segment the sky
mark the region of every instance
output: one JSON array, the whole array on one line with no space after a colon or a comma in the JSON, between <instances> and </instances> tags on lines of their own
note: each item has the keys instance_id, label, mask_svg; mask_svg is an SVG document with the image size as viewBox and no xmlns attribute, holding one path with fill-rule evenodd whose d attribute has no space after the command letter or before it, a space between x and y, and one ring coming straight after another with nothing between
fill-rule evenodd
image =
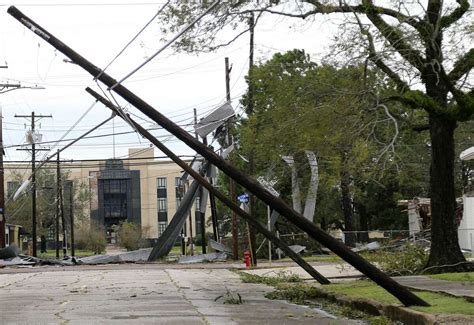
<instances>
[{"instance_id":1,"label":"sky","mask_svg":"<svg viewBox=\"0 0 474 325\"><path fill-rule=\"evenodd\" d=\"M6 153L4 161L27 161L32 158L27 151L19 150L19 145L25 144L25 135L30 126L30 119L14 117L34 113L53 116L37 121L37 131L42 134L42 142L52 142L39 146L53 151L43 151L38 154L38 161L54 152L68 142L60 142L55 146L57 140L76 138L109 117L111 111L100 104L92 105L95 101L84 89L88 86L100 93L100 89L89 74L76 65L65 62L65 56L30 31L7 13L8 6L14 5L25 14L84 57L100 68L104 68L163 5L163 1L136 2L124 0L70 1L0 1L0 65L8 65L8 69L0 69L0 83L19 83L23 86L43 89L19 89L0 94L0 103L3 115L3 139ZM237 114L243 113L238 101L247 89L244 79L248 69L249 35L246 34L233 44L214 53L202 54L177 54L168 48L122 84L188 131L193 132L193 109L197 108L198 118L202 117L225 102L225 77L224 60L227 56L232 64L231 81L231 92L232 102ZM263 62L277 52L283 52L296 48L304 48L316 61L326 53L334 30L335 22L329 22L327 17L319 17L310 23L304 24L293 19L271 16L261 20L255 31L255 62ZM149 146L149 142L134 133L116 134L133 130L118 118L113 120L90 135L108 135L110 136L82 140L61 154L62 159L103 159L127 157L127 148L144 148ZM162 46L159 21L155 20L107 70L108 74L119 80L143 62ZM193 151L161 129L152 132L179 155L194 155ZM134 107L126 107L141 125L147 128L158 128ZM155 149L155 156L163 156L161 152ZM124 101L119 100L121 105L127 105ZM229 35L221 35L224 40Z\"/></svg>"}]
</instances>

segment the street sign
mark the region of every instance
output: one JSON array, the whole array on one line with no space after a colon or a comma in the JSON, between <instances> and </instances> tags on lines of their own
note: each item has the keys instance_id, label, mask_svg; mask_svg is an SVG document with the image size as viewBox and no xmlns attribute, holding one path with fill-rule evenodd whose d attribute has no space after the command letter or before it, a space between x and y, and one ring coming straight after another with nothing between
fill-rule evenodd
<instances>
[{"instance_id":1,"label":"street sign","mask_svg":"<svg viewBox=\"0 0 474 325\"><path fill-rule=\"evenodd\" d=\"M248 203L249 201L249 195L247 193L243 193L245 194L242 194L238 196L237 197L237 198L240 203Z\"/></svg>"}]
</instances>

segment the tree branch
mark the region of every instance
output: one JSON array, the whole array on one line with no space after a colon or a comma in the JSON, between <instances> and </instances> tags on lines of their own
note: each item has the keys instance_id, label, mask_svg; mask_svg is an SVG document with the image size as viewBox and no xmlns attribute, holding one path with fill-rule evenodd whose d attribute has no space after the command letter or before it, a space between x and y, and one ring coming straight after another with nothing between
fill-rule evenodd
<instances>
[{"instance_id":1,"label":"tree branch","mask_svg":"<svg viewBox=\"0 0 474 325\"><path fill-rule=\"evenodd\" d=\"M368 57L374 64L394 81L398 90L402 93L409 89L409 87L407 83L401 79L399 75L392 70L389 66L385 64L380 55L376 52L375 47L373 40L373 37L369 30L363 26L356 12L353 12L359 26L361 33L367 37L368 43L369 55Z\"/></svg>"},{"instance_id":2,"label":"tree branch","mask_svg":"<svg viewBox=\"0 0 474 325\"><path fill-rule=\"evenodd\" d=\"M288 17L305 19L312 15L319 14L344 13L350 13L354 12L364 14L370 13L384 15L396 18L399 22L407 24L420 31L426 25L424 21L420 20L415 16L407 16L398 11L388 8L376 6L372 3L366 3L359 5L352 6L346 5L337 6L324 4L319 1L305 0L305 2L314 6L315 8L302 13L290 13L268 9L269 7L257 9L252 9L241 11L234 14L240 14L252 12L264 12Z\"/></svg>"},{"instance_id":3,"label":"tree branch","mask_svg":"<svg viewBox=\"0 0 474 325\"><path fill-rule=\"evenodd\" d=\"M398 29L392 26L387 23L377 14L370 12L366 12L366 15L368 18L397 52L415 68L421 73L424 71L424 59L419 51L414 50L404 39L403 33ZM363 4L372 4L372 0L363 0Z\"/></svg>"},{"instance_id":4,"label":"tree branch","mask_svg":"<svg viewBox=\"0 0 474 325\"><path fill-rule=\"evenodd\" d=\"M443 29L448 27L460 19L461 19L464 14L469 10L470 6L469 1L467 0L457 0L457 2L460 6L458 7L450 14L441 18L440 23L441 28L443 28Z\"/></svg>"},{"instance_id":5,"label":"tree branch","mask_svg":"<svg viewBox=\"0 0 474 325\"><path fill-rule=\"evenodd\" d=\"M474 48L471 48L468 52L463 55L457 62L456 61L452 70L448 75L449 80L453 82L454 82L458 81L461 77L469 72L474 66Z\"/></svg>"}]
</instances>

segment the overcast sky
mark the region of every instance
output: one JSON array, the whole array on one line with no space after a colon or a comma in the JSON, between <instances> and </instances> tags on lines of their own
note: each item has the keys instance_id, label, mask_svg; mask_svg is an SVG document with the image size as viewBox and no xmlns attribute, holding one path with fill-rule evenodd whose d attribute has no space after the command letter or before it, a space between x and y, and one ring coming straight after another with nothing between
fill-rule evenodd
<instances>
[{"instance_id":1,"label":"overcast sky","mask_svg":"<svg viewBox=\"0 0 474 325\"><path fill-rule=\"evenodd\" d=\"M25 143L25 133L29 127L30 119L14 118L15 114L29 115L34 110L36 114L53 115L38 122L38 129L43 135L43 141L55 141L64 136L66 132L88 109L95 100L83 90L88 86L100 91L91 76L78 66L63 62L64 56L22 25L7 13L8 5L15 5L25 14L95 65L104 68L121 49L153 16L161 6L162 2L136 2L123 0L71 1L0 1L0 65L8 63L8 69L0 69L0 83L20 83L24 86L44 87L43 91L24 89L1 94L0 103L3 109L4 142L6 149L6 161L31 159L26 151L18 151L16 146ZM238 42L215 53L197 55L175 54L168 49L123 84L164 114L188 130L192 130L193 108L197 108L200 118L225 101L224 57L228 57L233 66L231 77L231 95L238 114L242 111L238 106L239 99L246 89L244 78L248 68L249 36L245 34ZM304 26L299 21L278 17L269 17L261 22L255 33L255 59L262 62L274 53L303 47L315 60L327 50L333 24L328 22L326 16ZM81 141L63 153L63 159L105 159L114 157L114 137L116 158L126 156L128 147L146 147L149 143L135 134L128 134ZM120 79L139 65L164 44L160 42L159 22L154 21L145 31L107 71L113 78ZM65 138L75 138L108 117L111 112L98 103ZM119 133L132 130L117 118L91 135ZM172 137L166 137L168 145L179 154L192 155L193 151ZM146 127L153 127L152 123L136 118ZM135 108L131 107L129 112L140 115ZM165 136L164 132L153 132L158 135ZM160 156L161 152L155 149L155 155ZM55 150L65 144L61 143Z\"/></svg>"}]
</instances>

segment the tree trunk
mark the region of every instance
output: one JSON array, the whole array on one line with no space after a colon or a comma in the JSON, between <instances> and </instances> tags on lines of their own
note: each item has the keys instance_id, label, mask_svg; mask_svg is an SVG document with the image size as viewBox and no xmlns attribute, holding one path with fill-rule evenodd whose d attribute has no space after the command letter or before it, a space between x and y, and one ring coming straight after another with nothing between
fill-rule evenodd
<instances>
[{"instance_id":1,"label":"tree trunk","mask_svg":"<svg viewBox=\"0 0 474 325\"><path fill-rule=\"evenodd\" d=\"M345 245L353 247L355 244L355 234L351 231L353 231L353 216L352 201L350 193L350 176L349 172L347 172L345 167L345 163L343 161L343 165L341 173L341 191L342 207L344 219L345 241Z\"/></svg>"},{"instance_id":2,"label":"tree trunk","mask_svg":"<svg viewBox=\"0 0 474 325\"><path fill-rule=\"evenodd\" d=\"M355 205L359 213L359 229L357 230L361 231L358 235L357 237L358 241L364 243L368 243L369 241L368 228L368 216L366 206L360 203Z\"/></svg>"},{"instance_id":3,"label":"tree trunk","mask_svg":"<svg viewBox=\"0 0 474 325\"><path fill-rule=\"evenodd\" d=\"M43 235L41 235L40 238L40 251L41 253L45 253L47 252L47 248L46 237Z\"/></svg>"},{"instance_id":4,"label":"tree trunk","mask_svg":"<svg viewBox=\"0 0 474 325\"><path fill-rule=\"evenodd\" d=\"M456 207L455 200L454 173L454 131L456 127L456 122L448 120L446 117L432 116L430 118L430 131L432 146L432 152L430 182L432 216L431 235L431 250L427 266L436 266L453 265L466 260L461 252L458 240L457 227L455 220L455 211ZM449 269L447 268L438 268L432 271L439 272Z\"/></svg>"}]
</instances>

